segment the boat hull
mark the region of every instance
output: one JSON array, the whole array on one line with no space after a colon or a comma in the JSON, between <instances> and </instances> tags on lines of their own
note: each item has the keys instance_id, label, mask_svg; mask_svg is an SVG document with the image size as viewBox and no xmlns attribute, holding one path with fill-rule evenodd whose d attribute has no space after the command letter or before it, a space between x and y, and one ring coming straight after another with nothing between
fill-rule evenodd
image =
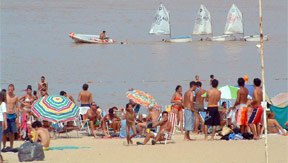
<instances>
[{"instance_id":1,"label":"boat hull","mask_svg":"<svg viewBox=\"0 0 288 163\"><path fill-rule=\"evenodd\" d=\"M99 39L99 35L90 35L80 34L70 33L69 36L70 37L77 43L86 43L101 44L112 44L115 42L113 39L107 38L109 39L105 39L103 40Z\"/></svg>"},{"instance_id":2,"label":"boat hull","mask_svg":"<svg viewBox=\"0 0 288 163\"><path fill-rule=\"evenodd\" d=\"M236 39L237 38L233 35L223 35L221 36L217 36L209 37L205 40L210 41L235 41Z\"/></svg>"},{"instance_id":3,"label":"boat hull","mask_svg":"<svg viewBox=\"0 0 288 163\"><path fill-rule=\"evenodd\" d=\"M183 37L172 37L166 40L167 42L176 43L180 43L191 42L192 41L192 37L190 36L187 36Z\"/></svg>"},{"instance_id":4,"label":"boat hull","mask_svg":"<svg viewBox=\"0 0 288 163\"><path fill-rule=\"evenodd\" d=\"M260 41L260 35L252 35L250 36L245 36L241 38L239 38L243 41ZM268 36L266 35L263 36L263 41L267 41L268 40Z\"/></svg>"}]
</instances>

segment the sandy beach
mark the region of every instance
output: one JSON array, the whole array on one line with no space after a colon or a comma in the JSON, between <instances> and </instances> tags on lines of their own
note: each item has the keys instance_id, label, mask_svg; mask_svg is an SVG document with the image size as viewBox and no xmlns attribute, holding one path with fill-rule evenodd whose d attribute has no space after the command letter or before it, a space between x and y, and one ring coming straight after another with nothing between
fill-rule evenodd
<instances>
[{"instance_id":1,"label":"sandy beach","mask_svg":"<svg viewBox=\"0 0 288 163\"><path fill-rule=\"evenodd\" d=\"M209 141L202 141L204 135L191 135L191 138L195 139L195 141L185 142L180 134L175 134L175 143L170 143L166 145L162 144L151 145L151 142L144 146L138 146L134 144L138 141L143 141L143 138L137 138L133 139L134 145L126 146L122 143L127 139L102 139L96 140L92 137L84 135L77 137L76 133L69 133L70 138L67 138L65 134L56 139L51 141L51 147L64 146L89 147L91 148L86 148L78 149L45 151L45 162L57 163L100 162L162 162L202 162L206 163L211 162L219 163L228 162L247 162L260 163L265 162L265 152L264 139L258 141L250 140L227 141L221 140L217 140L213 142ZM288 151L288 137L277 135L268 135L269 161L272 163L286 163L288 159L287 155ZM18 162L18 156L14 153L3 153L4 162L9 163ZM15 146L19 146L24 142L20 141L15 142Z\"/></svg>"}]
</instances>

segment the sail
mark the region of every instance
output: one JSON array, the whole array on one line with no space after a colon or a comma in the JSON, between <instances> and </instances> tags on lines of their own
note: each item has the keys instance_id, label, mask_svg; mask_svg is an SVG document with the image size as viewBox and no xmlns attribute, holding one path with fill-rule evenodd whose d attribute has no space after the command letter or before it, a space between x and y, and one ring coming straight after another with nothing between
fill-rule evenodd
<instances>
[{"instance_id":1,"label":"sail","mask_svg":"<svg viewBox=\"0 0 288 163\"><path fill-rule=\"evenodd\" d=\"M212 34L212 24L210 12L208 10L205 6L201 4L200 8L199 8L195 22L194 27L192 34L195 35L205 35Z\"/></svg>"},{"instance_id":2,"label":"sail","mask_svg":"<svg viewBox=\"0 0 288 163\"><path fill-rule=\"evenodd\" d=\"M241 34L243 33L243 29L242 14L241 12L235 4L233 4L229 11L228 16L227 14L227 19L225 27L224 34Z\"/></svg>"},{"instance_id":3,"label":"sail","mask_svg":"<svg viewBox=\"0 0 288 163\"><path fill-rule=\"evenodd\" d=\"M149 32L149 34L161 35L165 35L170 34L170 29L169 14L164 5L162 4L161 3L155 15L154 20L154 21Z\"/></svg>"}]
</instances>

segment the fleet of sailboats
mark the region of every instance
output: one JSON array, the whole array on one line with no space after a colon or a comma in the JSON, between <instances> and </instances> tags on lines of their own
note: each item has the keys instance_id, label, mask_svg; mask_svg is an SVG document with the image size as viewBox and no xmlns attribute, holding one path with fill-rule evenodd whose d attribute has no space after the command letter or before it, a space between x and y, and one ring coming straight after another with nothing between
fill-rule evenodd
<instances>
[{"instance_id":1,"label":"fleet of sailboats","mask_svg":"<svg viewBox=\"0 0 288 163\"><path fill-rule=\"evenodd\" d=\"M191 35L201 35L199 36L208 35L212 35L204 40L210 41L233 41L237 40L235 35L242 34L243 36L239 40L246 41L259 41L261 36L257 35L244 36L244 33L243 17L242 13L236 5L232 4L231 8L229 9L224 30L224 34L219 36L213 36L212 21L211 14L205 6L201 4L196 17L193 30ZM171 32L170 17L169 13L163 4L160 5L154 17L154 21L148 34L161 35L169 35L170 37L164 41L168 42L188 42L192 41L192 36L178 37L171 37ZM263 40L268 40L267 34L265 35ZM201 38L202 41L205 39Z\"/></svg>"}]
</instances>

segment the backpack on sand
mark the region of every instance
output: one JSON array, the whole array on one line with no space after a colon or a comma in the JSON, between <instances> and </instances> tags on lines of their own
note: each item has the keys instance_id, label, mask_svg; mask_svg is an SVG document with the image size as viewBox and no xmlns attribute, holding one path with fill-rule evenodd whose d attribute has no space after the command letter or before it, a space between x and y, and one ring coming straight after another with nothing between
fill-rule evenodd
<instances>
[{"instance_id":1,"label":"backpack on sand","mask_svg":"<svg viewBox=\"0 0 288 163\"><path fill-rule=\"evenodd\" d=\"M45 156L44 155L43 146L40 144L33 142L26 142L20 146L18 153L18 158L20 162L27 161L43 161Z\"/></svg>"}]
</instances>

